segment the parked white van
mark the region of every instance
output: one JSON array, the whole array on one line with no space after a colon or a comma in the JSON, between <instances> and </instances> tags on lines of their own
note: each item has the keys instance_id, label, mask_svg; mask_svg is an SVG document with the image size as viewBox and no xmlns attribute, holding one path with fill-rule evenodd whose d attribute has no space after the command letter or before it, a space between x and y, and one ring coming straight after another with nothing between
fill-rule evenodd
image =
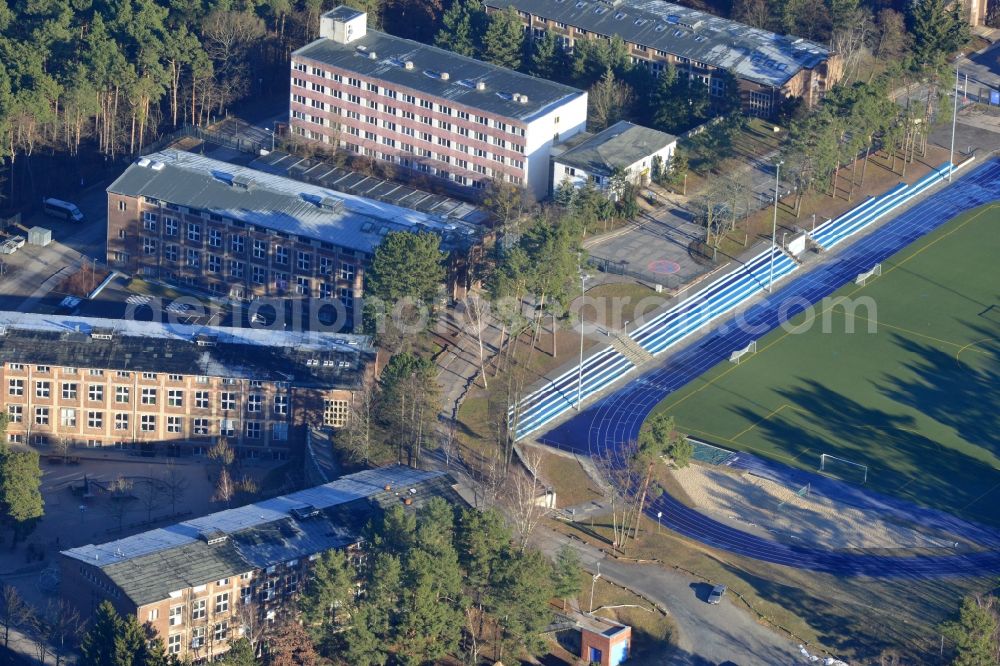
<instances>
[{"instance_id":1,"label":"parked white van","mask_svg":"<svg viewBox=\"0 0 1000 666\"><path fill-rule=\"evenodd\" d=\"M47 198L43 200L43 208L46 215L64 220L78 222L82 222L84 218L83 214L76 205L68 202L53 198Z\"/></svg>"}]
</instances>

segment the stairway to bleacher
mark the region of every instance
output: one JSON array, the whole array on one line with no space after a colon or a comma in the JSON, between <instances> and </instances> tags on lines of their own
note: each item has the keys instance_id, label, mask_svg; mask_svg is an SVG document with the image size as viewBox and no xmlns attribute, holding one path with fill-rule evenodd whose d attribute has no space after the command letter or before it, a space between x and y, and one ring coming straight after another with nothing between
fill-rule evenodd
<instances>
[{"instance_id":1,"label":"stairway to bleacher","mask_svg":"<svg viewBox=\"0 0 1000 666\"><path fill-rule=\"evenodd\" d=\"M619 331L612 331L612 346L635 365L639 366L653 359L653 355L646 350L626 334Z\"/></svg>"}]
</instances>

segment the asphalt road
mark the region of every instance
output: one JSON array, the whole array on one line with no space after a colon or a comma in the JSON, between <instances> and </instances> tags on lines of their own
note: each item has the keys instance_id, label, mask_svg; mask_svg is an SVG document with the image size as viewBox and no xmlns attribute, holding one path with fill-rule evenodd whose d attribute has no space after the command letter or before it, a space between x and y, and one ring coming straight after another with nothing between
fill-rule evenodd
<instances>
[{"instance_id":1,"label":"asphalt road","mask_svg":"<svg viewBox=\"0 0 1000 666\"><path fill-rule=\"evenodd\" d=\"M668 610L677 627L677 650L670 660L663 662L672 666L754 666L765 664L775 666L806 663L796 644L756 621L748 612L734 603L732 597L727 595L719 605L710 605L705 601L711 585L657 565L626 564L610 558L596 548L548 530L538 530L533 540L535 546L553 556L566 542L578 551L584 568L593 574L600 567L601 577L640 593ZM586 607L586 593L581 598L581 609Z\"/></svg>"}]
</instances>

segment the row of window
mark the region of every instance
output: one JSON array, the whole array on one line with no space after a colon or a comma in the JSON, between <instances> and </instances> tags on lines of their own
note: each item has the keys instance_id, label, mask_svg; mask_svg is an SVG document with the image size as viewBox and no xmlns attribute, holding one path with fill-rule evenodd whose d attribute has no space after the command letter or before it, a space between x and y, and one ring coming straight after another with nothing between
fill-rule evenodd
<instances>
[{"instance_id":1,"label":"row of window","mask_svg":"<svg viewBox=\"0 0 1000 666\"><path fill-rule=\"evenodd\" d=\"M191 436L205 436L217 434L234 437L239 423L233 419L211 419L203 417L191 418ZM324 401L323 425L333 427L344 427L349 419L349 404L347 400L330 399ZM60 427L78 427L78 410L74 408L58 408ZM168 414L165 418L166 432L181 434L185 432L186 417ZM53 408L46 406L34 406L34 425L49 425ZM104 428L105 412L100 410L86 410L87 428ZM114 429L125 431L130 429L131 412L114 412L113 417ZM156 430L157 414L139 414L139 431L152 432ZM24 404L7 404L8 417L11 423L22 423L24 419ZM272 423L272 438L284 441L287 437L288 422ZM246 437L253 439L259 438L261 433L261 421L246 421ZM283 400L280 405L276 402L275 415L287 416L287 400Z\"/></svg>"},{"instance_id":2,"label":"row of window","mask_svg":"<svg viewBox=\"0 0 1000 666\"><path fill-rule=\"evenodd\" d=\"M238 421L231 419L192 418L190 432L185 430L186 418L181 416L165 416L165 431L172 434L204 437L218 435L226 437L235 437L239 429ZM57 412L59 417L59 428L78 428L78 410L74 408L59 408ZM127 412L115 412L113 416L113 430L118 431L129 432L132 426L131 414ZM139 432L157 432L158 414L139 414L138 428ZM86 427L92 429L105 429L105 412L101 411L87 410L86 415ZM33 424L39 426L50 426L52 408L37 406L34 409ZM243 433L247 439L261 439L263 434L263 424L259 421L245 421ZM275 441L286 441L288 436L288 422L278 422L272 424L271 439ZM22 423L24 419L24 405L9 404L8 409L8 416L11 423Z\"/></svg>"},{"instance_id":3,"label":"row of window","mask_svg":"<svg viewBox=\"0 0 1000 666\"><path fill-rule=\"evenodd\" d=\"M270 233L302 243L328 250L336 249L332 243L302 236L297 236L251 224L239 219L224 217L220 215L161 201L144 195L141 199L143 203L180 214L185 213L190 217L207 219L213 222L222 223L229 227L241 229L248 228L258 233ZM177 236L180 228L178 219L169 215L163 215L164 235ZM201 242L203 228L201 224L188 222L185 227L185 233L192 242ZM217 243L221 248L222 230L205 225L206 239L210 244ZM232 234L231 239L232 252L244 252L246 247L246 234ZM143 223L150 222L154 230L159 214L151 211L143 211ZM118 211L126 211L129 203L125 200L118 200Z\"/></svg>"},{"instance_id":4,"label":"row of window","mask_svg":"<svg viewBox=\"0 0 1000 666\"><path fill-rule=\"evenodd\" d=\"M163 258L167 261L179 261L182 257L187 267L198 268L204 266L207 271L213 273L222 273L225 265L229 277L244 278L246 274L246 262L235 260L226 260L220 255L209 253L193 248L183 248L173 243L165 243L162 247ZM144 256L154 256L160 253L160 240L153 238L142 238L142 250ZM351 264L342 264L338 275L339 279L350 282L355 281L355 266ZM332 261L320 261L319 275L332 275ZM251 266L252 275L267 276L267 270L263 266ZM310 271L311 262L298 261L297 270ZM280 257L276 253L274 265L288 265L287 256ZM258 282L264 284L263 279Z\"/></svg>"},{"instance_id":5,"label":"row of window","mask_svg":"<svg viewBox=\"0 0 1000 666\"><path fill-rule=\"evenodd\" d=\"M509 164L518 169L524 169L524 160L510 158L498 153L468 146L443 137L424 132L417 132L409 127L403 126L397 129L396 124L382 122L382 128L397 132L416 140L450 149L482 159L490 159L501 164ZM348 125L342 128L349 135L363 137L369 141L378 142L390 147L397 148L405 152L417 154L423 157L432 157L447 163L454 163L465 169L469 169L469 163L464 159L456 158L444 153L439 154L403 141L397 140L378 132L364 129L365 125L360 126ZM320 125L324 125L324 119L313 117L306 118L304 114L293 111L293 118L309 121ZM368 118L374 128L378 128L378 121L374 118ZM364 117L359 117L357 122L362 122Z\"/></svg>"},{"instance_id":6,"label":"row of window","mask_svg":"<svg viewBox=\"0 0 1000 666\"><path fill-rule=\"evenodd\" d=\"M218 404L220 409L224 411L236 409L240 400L238 392L223 391L218 393ZM179 408L185 406L185 391L181 389L166 389L166 406ZM256 393L247 394L244 407L247 412L263 412L264 395ZM61 398L65 400L77 400L80 394L78 382L61 382ZM210 409L212 391L193 391L193 406L198 409ZM93 402L105 402L105 384L88 384L87 389L87 400ZM140 404L153 406L158 403L159 388L140 388L139 392L140 396ZM35 380L34 385L34 396L45 399L52 397L52 382L47 380ZM132 395L132 386L114 386L114 402L118 404L130 404ZM273 395L273 410L275 415L284 416L288 414L288 396L283 394ZM18 378L8 378L8 396L25 396L25 380ZM349 362L342 361L340 363L349 366Z\"/></svg>"},{"instance_id":7,"label":"row of window","mask_svg":"<svg viewBox=\"0 0 1000 666\"><path fill-rule=\"evenodd\" d=\"M407 93L399 93L392 89L369 82L365 83L354 77L345 77L335 72L329 72L317 67L308 68L305 64L293 61L292 70L305 73L308 69L313 76L331 80L338 83L345 83L349 86L371 93L380 94L387 98L457 118L461 120L472 122L523 137L525 133L524 129L508 123L464 111L426 99L421 99ZM323 94L332 94L337 91L317 82L307 83L303 78L292 76L292 86L307 89ZM347 94L351 97L360 100L360 96Z\"/></svg>"},{"instance_id":8,"label":"row of window","mask_svg":"<svg viewBox=\"0 0 1000 666\"><path fill-rule=\"evenodd\" d=\"M454 170L429 164L421 159L414 159L396 154L381 152L344 140L339 143L345 150L370 157L392 162L402 167L453 181L462 185L484 190L490 183L492 178L503 180L519 186L523 183L523 177L478 164L471 164L471 170L486 177L478 179L455 173ZM326 142L330 140L330 136L294 125L291 130L295 134ZM447 155L440 157L435 153L418 149L415 153L419 158L436 159L441 162L458 165L463 160L453 160ZM347 128L350 135L352 128ZM511 161L517 164L521 162Z\"/></svg>"},{"instance_id":9,"label":"row of window","mask_svg":"<svg viewBox=\"0 0 1000 666\"><path fill-rule=\"evenodd\" d=\"M352 287L338 287L336 284L313 279L307 276L291 276L287 273L279 271L268 271L265 267L251 266L248 273L243 262L231 260L224 265L223 260L216 255L207 254L203 257L198 251L190 249L182 256L179 252L177 246L167 245L162 255L164 262L181 263L183 268L200 270L204 269L206 273L220 275L226 274L230 279L249 280L252 284L271 286L281 292L292 290L299 295L328 299L339 298L344 307L349 309L353 307L354 293ZM156 256L156 246L144 243L145 255ZM113 253L113 260L125 263L129 259L126 253Z\"/></svg>"},{"instance_id":10,"label":"row of window","mask_svg":"<svg viewBox=\"0 0 1000 666\"><path fill-rule=\"evenodd\" d=\"M454 126L450 123L436 120L428 116L415 115L407 111L399 111L393 107L382 105L381 108L383 113L436 128L455 133L462 137L509 149L523 154L525 149L523 144L516 143L481 131L471 130L462 126ZM364 121L375 126L381 126L392 131L398 131L409 136L420 136L423 140L430 141L431 134L426 132L418 132L412 127L404 122L400 124L398 130L396 122L380 118L370 113L363 114L315 99L308 99L303 95L292 93L292 101L304 105L308 104L313 108L340 116L344 116L355 120ZM329 124L325 117L312 115L293 108L291 117L302 120L306 120L321 125ZM380 108L377 102L369 101L367 107L376 111ZM463 152L471 152L469 147L458 144L458 149ZM333 97L340 98L339 92L334 90ZM362 100L348 99L360 105Z\"/></svg>"},{"instance_id":11,"label":"row of window","mask_svg":"<svg viewBox=\"0 0 1000 666\"><path fill-rule=\"evenodd\" d=\"M274 264L289 266L293 252L286 245L272 244L265 240L254 239L251 245L251 258L263 261L271 257ZM312 252L298 250L294 252L296 269L309 272L315 266L321 274L329 274L334 271L335 263L331 257L319 256L318 261ZM228 245L228 254L246 254L246 236L242 234L230 234L230 241ZM188 243L201 243L202 235L202 228L200 224L188 222L185 226L185 238ZM158 233L159 223L159 214L145 210L143 214L143 230L152 233ZM208 228L207 247L222 248L224 243L223 233L220 229ZM164 217L163 222L163 237L178 237L178 220ZM340 279L353 280L356 272L356 264L341 261L339 269ZM127 231L122 228L119 232L119 238L123 239L127 238ZM144 237L144 241L154 241Z\"/></svg>"},{"instance_id":12,"label":"row of window","mask_svg":"<svg viewBox=\"0 0 1000 666\"><path fill-rule=\"evenodd\" d=\"M33 369L34 374L48 374L52 372L52 366L46 365L35 365ZM6 367L9 371L20 372L25 371L27 366L22 363L8 363ZM79 369L75 367L61 366L59 371L64 375L75 375L80 373ZM87 369L87 375L94 377L101 377L105 376L105 369ZM158 379L158 373L148 372L141 372L140 377L144 380L154 380ZM178 374L168 374L166 378L170 381L184 381L184 375ZM131 378L133 373L129 371L116 371L115 376L119 378ZM206 383L210 380L205 376L200 376L196 379L201 383Z\"/></svg>"}]
</instances>

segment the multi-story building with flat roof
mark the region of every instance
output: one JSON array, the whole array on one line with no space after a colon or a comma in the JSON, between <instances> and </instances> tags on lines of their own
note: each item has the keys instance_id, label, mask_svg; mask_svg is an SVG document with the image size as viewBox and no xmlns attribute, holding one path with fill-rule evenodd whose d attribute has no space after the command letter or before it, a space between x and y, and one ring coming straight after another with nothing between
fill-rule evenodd
<instances>
[{"instance_id":1,"label":"multi-story building with flat roof","mask_svg":"<svg viewBox=\"0 0 1000 666\"><path fill-rule=\"evenodd\" d=\"M366 28L366 13L341 6L321 15L320 38L292 53L290 123L292 133L464 185L482 189L494 178L528 188L538 199L547 195L549 178L549 150L553 142L585 129L588 94L577 89Z\"/></svg>"},{"instance_id":2,"label":"multi-story building with flat roof","mask_svg":"<svg viewBox=\"0 0 1000 666\"><path fill-rule=\"evenodd\" d=\"M632 62L645 64L655 73L661 72L667 63L673 63L678 71L704 83L715 97L728 94L727 76L735 77L739 87L742 107L746 112L761 116L771 116L782 97L801 97L808 106L815 105L842 75L842 59L824 46L801 38L780 35L683 6L658 0L484 0L488 13L514 7L534 37L540 37L547 31L553 33L570 50L578 39L608 39L618 35L626 42Z\"/></svg>"},{"instance_id":3,"label":"multi-story building with flat roof","mask_svg":"<svg viewBox=\"0 0 1000 666\"><path fill-rule=\"evenodd\" d=\"M463 250L478 238L474 226L449 219L181 151L166 150L139 159L108 187L107 261L113 269L153 279L188 285L220 296L246 300L261 297L312 297L317 308L326 302L340 310L335 318L346 328L359 319L365 267L386 234L391 231L431 231L441 236L443 250Z\"/></svg>"},{"instance_id":4,"label":"multi-story building with flat roof","mask_svg":"<svg viewBox=\"0 0 1000 666\"><path fill-rule=\"evenodd\" d=\"M169 654L182 660L209 661L228 650L230 642L243 635L247 628L276 620L283 612L295 610L295 603L315 560L330 549L357 552L364 526L395 504L413 511L434 496L460 503L452 478L445 473L420 471L402 465L354 473L333 482L237 508L222 511L103 544L76 547L60 553L61 595L89 618L102 601L109 600L121 615L133 615L161 636Z\"/></svg>"},{"instance_id":5,"label":"multi-story building with flat roof","mask_svg":"<svg viewBox=\"0 0 1000 666\"><path fill-rule=\"evenodd\" d=\"M355 393L374 377L376 353L368 337L236 328L186 326L175 324L0 312L0 381L3 408L8 416L7 437L10 442L44 446L60 439L76 446L131 448L169 447L184 453L200 453L224 437L241 456L284 458L291 443L303 437L309 426L342 427L347 423Z\"/></svg>"},{"instance_id":6,"label":"multi-story building with flat roof","mask_svg":"<svg viewBox=\"0 0 1000 666\"><path fill-rule=\"evenodd\" d=\"M620 171L628 182L638 186L646 185L653 175L654 163L658 160L662 168L667 168L674 155L677 139L672 135L650 128L639 126L626 121L620 121L596 134L581 133L562 143L554 146L552 155L553 173L552 187L554 191L566 182L577 188L590 181L599 189L607 191L612 183L615 173ZM621 192L609 192L617 199Z\"/></svg>"}]
</instances>

